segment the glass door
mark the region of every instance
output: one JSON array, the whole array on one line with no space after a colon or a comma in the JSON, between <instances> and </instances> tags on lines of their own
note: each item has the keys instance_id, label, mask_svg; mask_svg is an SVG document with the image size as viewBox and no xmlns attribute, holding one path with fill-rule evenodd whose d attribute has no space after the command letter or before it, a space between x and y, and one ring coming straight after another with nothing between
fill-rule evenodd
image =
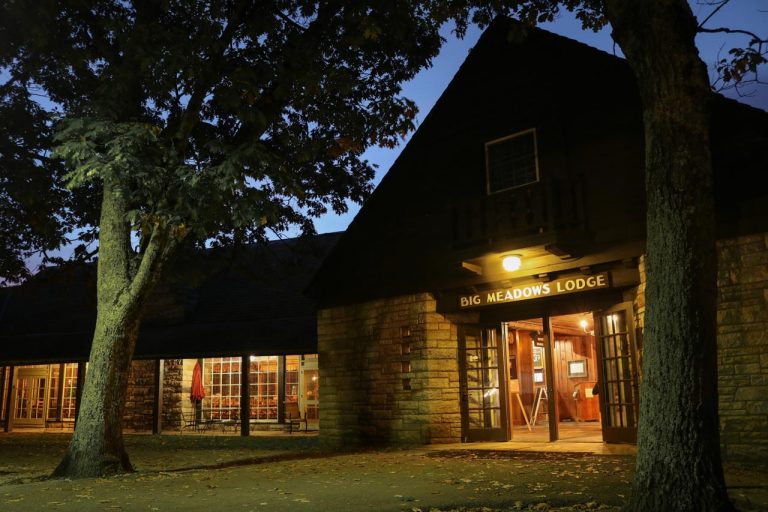
<instances>
[{"instance_id":1,"label":"glass door","mask_svg":"<svg viewBox=\"0 0 768 512\"><path fill-rule=\"evenodd\" d=\"M14 399L11 422L14 427L44 427L45 423L46 400L47 368L19 368L13 394Z\"/></svg>"},{"instance_id":2,"label":"glass door","mask_svg":"<svg viewBox=\"0 0 768 512\"><path fill-rule=\"evenodd\" d=\"M634 327L631 303L623 303L595 314L595 325L599 362L599 397L602 415L603 438L604 442L620 442L635 443L637 438L638 388L634 333Z\"/></svg>"},{"instance_id":3,"label":"glass door","mask_svg":"<svg viewBox=\"0 0 768 512\"><path fill-rule=\"evenodd\" d=\"M299 404L300 410L304 412L305 417L307 421L307 429L319 429L319 380L318 359L305 357L301 363L300 380L299 384L300 390Z\"/></svg>"},{"instance_id":4,"label":"glass door","mask_svg":"<svg viewBox=\"0 0 768 512\"><path fill-rule=\"evenodd\" d=\"M471 326L461 326L459 334L462 424L462 438L467 442L482 441L505 441L509 439L507 410L506 391L505 383L507 379L506 372L501 363L505 362L504 345L498 328L482 328Z\"/></svg>"}]
</instances>

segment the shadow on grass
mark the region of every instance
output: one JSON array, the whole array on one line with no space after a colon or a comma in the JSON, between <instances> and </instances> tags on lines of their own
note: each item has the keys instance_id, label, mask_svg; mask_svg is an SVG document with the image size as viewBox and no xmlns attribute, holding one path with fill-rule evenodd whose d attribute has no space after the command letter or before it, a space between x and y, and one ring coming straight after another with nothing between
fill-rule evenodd
<instances>
[{"instance_id":1,"label":"shadow on grass","mask_svg":"<svg viewBox=\"0 0 768 512\"><path fill-rule=\"evenodd\" d=\"M338 453L326 446L318 436L252 436L160 435L126 434L124 438L126 449L134 465L141 468L136 472L144 474L173 473L198 470L216 470L226 468L295 460L326 457ZM47 480L51 472L64 454L72 433L10 433L0 435L0 486L22 484Z\"/></svg>"}]
</instances>

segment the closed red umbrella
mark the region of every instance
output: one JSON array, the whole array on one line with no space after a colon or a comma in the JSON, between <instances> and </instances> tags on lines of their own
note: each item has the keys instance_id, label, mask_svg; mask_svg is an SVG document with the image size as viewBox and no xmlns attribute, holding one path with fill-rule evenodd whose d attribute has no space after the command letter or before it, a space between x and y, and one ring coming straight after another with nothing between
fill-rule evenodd
<instances>
[{"instance_id":1,"label":"closed red umbrella","mask_svg":"<svg viewBox=\"0 0 768 512\"><path fill-rule=\"evenodd\" d=\"M198 360L193 370L192 383L191 387L190 400L194 402L198 402L202 400L206 395L202 383L202 373L200 363Z\"/></svg>"}]
</instances>

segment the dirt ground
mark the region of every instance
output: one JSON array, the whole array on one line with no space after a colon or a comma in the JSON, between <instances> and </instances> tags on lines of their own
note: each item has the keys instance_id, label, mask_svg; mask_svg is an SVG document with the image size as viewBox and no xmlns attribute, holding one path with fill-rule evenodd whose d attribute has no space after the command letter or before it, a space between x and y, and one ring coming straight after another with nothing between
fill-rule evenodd
<instances>
[{"instance_id":1,"label":"dirt ground","mask_svg":"<svg viewBox=\"0 0 768 512\"><path fill-rule=\"evenodd\" d=\"M443 449L434 446L409 449L339 453L324 450L316 436L267 437L183 436L127 436L126 443L137 473L110 478L78 480L50 480L45 478L61 457L70 436L66 434L9 434L0 434L0 508L3 512L48 510L197 511L388 511L401 512L463 510L619 510L629 497L634 461L632 456L598 455L579 453L539 453L481 449L482 445ZM768 484L759 470L727 467L729 493L741 511L768 511Z\"/></svg>"}]
</instances>

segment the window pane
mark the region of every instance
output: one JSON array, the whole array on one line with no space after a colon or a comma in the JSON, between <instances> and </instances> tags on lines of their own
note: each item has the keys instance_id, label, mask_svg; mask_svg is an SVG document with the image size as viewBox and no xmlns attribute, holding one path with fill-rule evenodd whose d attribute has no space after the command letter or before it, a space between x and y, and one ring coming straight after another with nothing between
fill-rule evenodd
<instances>
[{"instance_id":1,"label":"window pane","mask_svg":"<svg viewBox=\"0 0 768 512\"><path fill-rule=\"evenodd\" d=\"M521 134L512 136L498 141L486 144L486 151L488 178L488 188L491 193L523 185L537 181L535 138L534 131L529 131Z\"/></svg>"}]
</instances>

